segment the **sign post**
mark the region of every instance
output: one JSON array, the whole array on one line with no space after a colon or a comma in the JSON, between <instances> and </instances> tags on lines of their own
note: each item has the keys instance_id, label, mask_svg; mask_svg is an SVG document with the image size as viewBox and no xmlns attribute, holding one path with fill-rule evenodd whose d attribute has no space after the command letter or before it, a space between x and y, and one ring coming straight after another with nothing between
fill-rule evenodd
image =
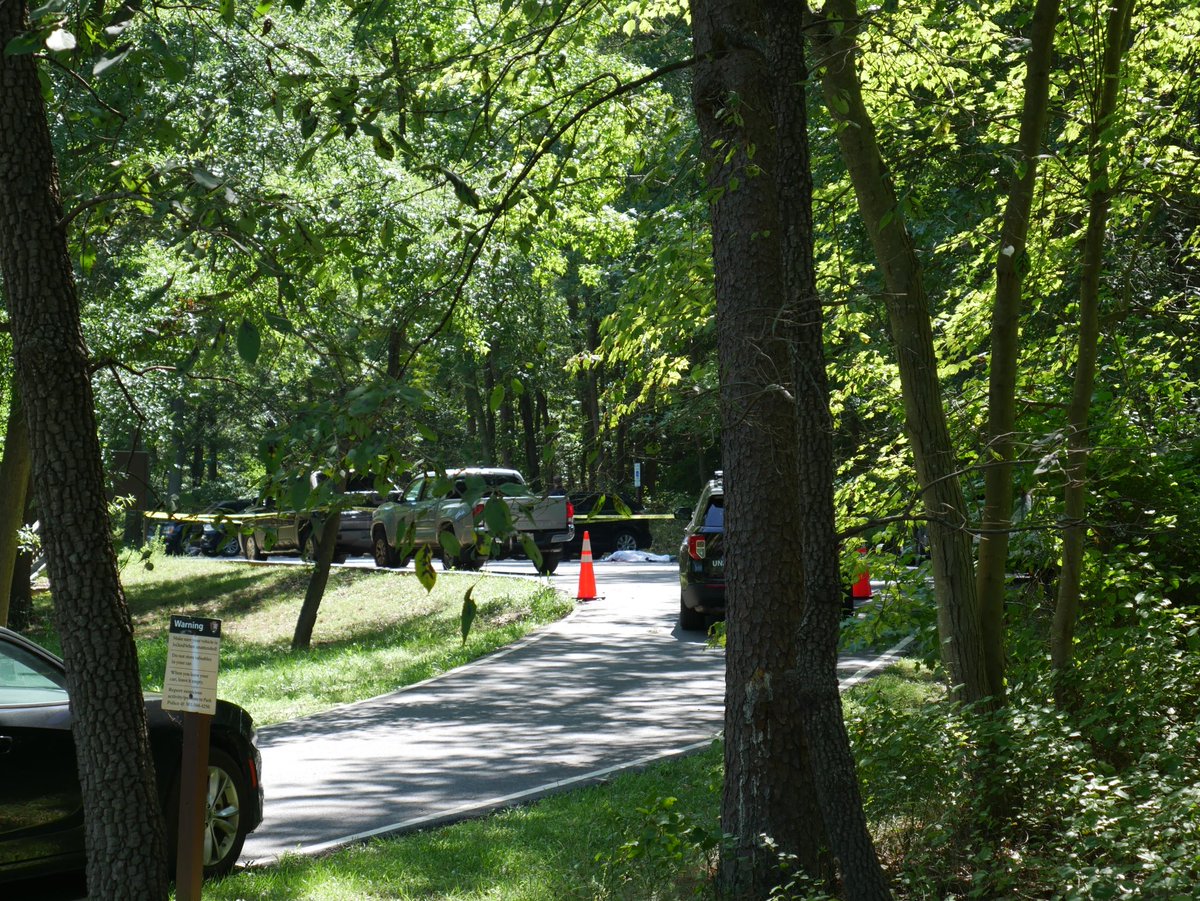
<instances>
[{"instance_id":1,"label":"sign post","mask_svg":"<svg viewBox=\"0 0 1200 901\"><path fill-rule=\"evenodd\" d=\"M217 682L221 620L172 614L170 621L162 707L183 712L183 753L181 765L176 880L176 901L200 901L203 873L203 839L207 782L208 750L211 720L216 708Z\"/></svg>"},{"instance_id":2,"label":"sign post","mask_svg":"<svg viewBox=\"0 0 1200 901\"><path fill-rule=\"evenodd\" d=\"M634 462L633 467L633 483L636 490L638 503L642 503L642 462Z\"/></svg>"}]
</instances>

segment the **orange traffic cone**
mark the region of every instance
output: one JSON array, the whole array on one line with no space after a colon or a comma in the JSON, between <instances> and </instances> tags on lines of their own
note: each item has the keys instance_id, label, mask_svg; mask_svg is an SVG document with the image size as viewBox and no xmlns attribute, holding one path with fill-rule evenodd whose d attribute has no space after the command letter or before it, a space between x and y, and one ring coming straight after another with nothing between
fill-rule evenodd
<instances>
[{"instance_id":1,"label":"orange traffic cone","mask_svg":"<svg viewBox=\"0 0 1200 901\"><path fill-rule=\"evenodd\" d=\"M597 598L589 531L584 531L580 560L580 575L577 596L577 600L593 600Z\"/></svg>"}]
</instances>

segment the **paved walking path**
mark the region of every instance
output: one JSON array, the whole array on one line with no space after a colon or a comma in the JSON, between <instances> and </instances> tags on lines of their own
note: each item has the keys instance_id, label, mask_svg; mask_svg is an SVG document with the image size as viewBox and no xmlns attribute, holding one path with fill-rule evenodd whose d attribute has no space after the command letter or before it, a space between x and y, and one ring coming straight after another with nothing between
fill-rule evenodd
<instances>
[{"instance_id":1,"label":"paved walking path","mask_svg":"<svg viewBox=\"0 0 1200 901\"><path fill-rule=\"evenodd\" d=\"M677 631L678 573L674 564L595 564L600 600L581 603L576 613L519 644L440 677L390 695L259 730L267 818L245 845L242 864L266 863L287 852L309 854L374 835L393 833L451 821L604 777L608 772L702 747L722 729L724 666L723 651L708 648L702 635ZM563 564L554 579L556 586L575 594L578 564ZM872 665L872 659L856 658L841 661L843 679ZM513 565L505 571L524 574L529 567Z\"/></svg>"}]
</instances>

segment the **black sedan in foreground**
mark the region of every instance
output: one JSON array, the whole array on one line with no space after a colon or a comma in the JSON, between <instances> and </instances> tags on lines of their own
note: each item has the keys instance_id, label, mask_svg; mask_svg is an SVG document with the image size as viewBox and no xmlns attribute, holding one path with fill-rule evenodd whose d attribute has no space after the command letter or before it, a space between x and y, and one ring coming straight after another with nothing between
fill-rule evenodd
<instances>
[{"instance_id":1,"label":"black sedan in foreground","mask_svg":"<svg viewBox=\"0 0 1200 901\"><path fill-rule=\"evenodd\" d=\"M79 870L85 865L83 814L63 661L17 633L0 627L0 884L37 875ZM206 878L227 874L239 857L245 838L261 822L263 794L259 777L260 763L251 716L239 706L219 700L211 728L203 855ZM173 854L178 815L179 775L182 757L182 714L163 710L159 695L146 695L146 707L159 796Z\"/></svg>"}]
</instances>

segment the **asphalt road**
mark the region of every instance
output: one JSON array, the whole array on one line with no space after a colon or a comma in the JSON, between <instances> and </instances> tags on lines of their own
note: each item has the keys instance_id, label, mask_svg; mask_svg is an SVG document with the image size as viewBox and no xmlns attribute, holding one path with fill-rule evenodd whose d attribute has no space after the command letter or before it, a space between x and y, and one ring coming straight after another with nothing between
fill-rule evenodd
<instances>
[{"instance_id":1,"label":"asphalt road","mask_svg":"<svg viewBox=\"0 0 1200 901\"><path fill-rule=\"evenodd\" d=\"M678 572L675 564L595 563L598 600L581 602L574 615L474 664L396 693L259 730L267 818L245 844L242 865L267 864L286 852L312 854L377 835L393 834L457 820L603 778L610 773L701 748L723 727L724 652L708 647L702 635L677 630ZM853 657L839 661L843 681L861 678L891 659ZM578 584L578 563L563 563L551 582L574 595ZM487 564L491 573L530 577L533 569L527 561Z\"/></svg>"}]
</instances>

